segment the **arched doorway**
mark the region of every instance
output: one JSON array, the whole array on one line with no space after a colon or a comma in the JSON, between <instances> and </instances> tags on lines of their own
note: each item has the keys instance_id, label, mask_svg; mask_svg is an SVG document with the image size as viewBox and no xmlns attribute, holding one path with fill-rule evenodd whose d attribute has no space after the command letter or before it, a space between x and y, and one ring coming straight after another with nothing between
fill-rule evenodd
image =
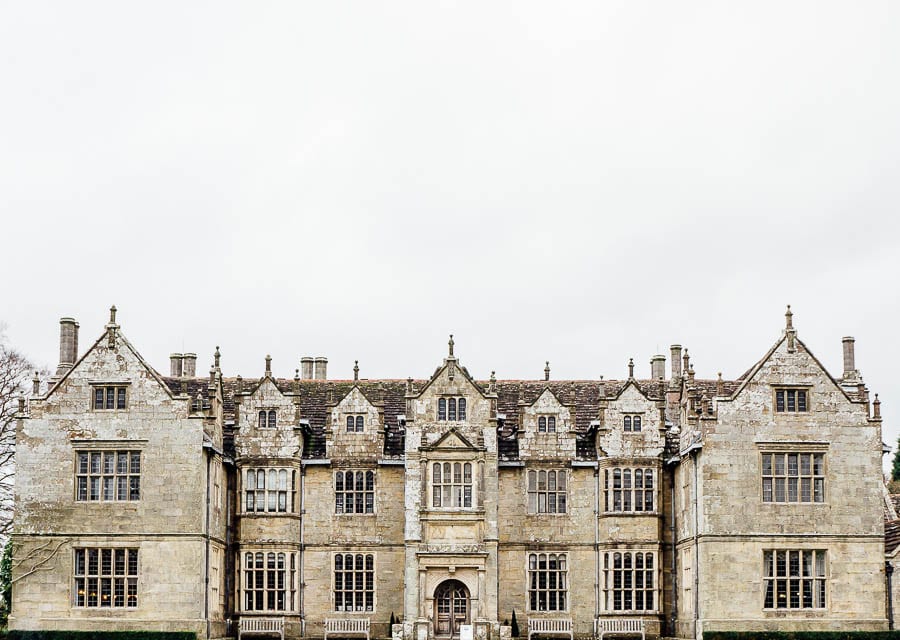
<instances>
[{"instance_id":1,"label":"arched doorway","mask_svg":"<svg viewBox=\"0 0 900 640\"><path fill-rule=\"evenodd\" d=\"M463 583L457 580L445 580L435 589L434 598L434 609L435 635L446 638L459 636L459 627L463 624L469 624L470 612L470 600L469 591Z\"/></svg>"}]
</instances>

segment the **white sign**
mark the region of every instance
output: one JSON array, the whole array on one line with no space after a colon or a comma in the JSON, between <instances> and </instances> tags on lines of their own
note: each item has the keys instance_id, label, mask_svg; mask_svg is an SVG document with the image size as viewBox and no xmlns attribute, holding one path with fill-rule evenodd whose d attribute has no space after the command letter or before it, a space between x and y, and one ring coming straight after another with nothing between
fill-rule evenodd
<instances>
[{"instance_id":1,"label":"white sign","mask_svg":"<svg viewBox=\"0 0 900 640\"><path fill-rule=\"evenodd\" d=\"M464 624L459 626L460 632L459 640L474 640L473 625L469 624Z\"/></svg>"}]
</instances>

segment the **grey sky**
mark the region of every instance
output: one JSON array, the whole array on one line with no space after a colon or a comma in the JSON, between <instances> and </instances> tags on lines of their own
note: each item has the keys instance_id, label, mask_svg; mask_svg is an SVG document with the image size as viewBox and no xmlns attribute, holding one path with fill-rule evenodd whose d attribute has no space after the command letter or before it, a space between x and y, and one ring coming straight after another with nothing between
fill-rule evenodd
<instances>
[{"instance_id":1,"label":"grey sky","mask_svg":"<svg viewBox=\"0 0 900 640\"><path fill-rule=\"evenodd\" d=\"M56 364L59 316L77 317L84 347L98 337L113 302L126 335L159 370L167 371L169 351L197 351L204 372L218 343L227 375L260 375L269 352L277 375L292 376L301 355L326 355L330 377L349 377L356 358L363 377L426 377L440 361L453 331L459 356L475 377L538 378L549 358L554 378L623 377L629 356L646 377L650 355L677 341L689 347L699 377L737 376L755 362L781 334L785 304L792 303L798 334L837 376L841 373L840 336L857 336L857 364L871 389L882 394L886 442L900 434L900 356L895 329L900 310L897 206L900 193L900 4L893 2L819 2L223 3L22 2L0 4L0 210L8 285L0 311L10 340L38 362Z\"/></svg>"}]
</instances>

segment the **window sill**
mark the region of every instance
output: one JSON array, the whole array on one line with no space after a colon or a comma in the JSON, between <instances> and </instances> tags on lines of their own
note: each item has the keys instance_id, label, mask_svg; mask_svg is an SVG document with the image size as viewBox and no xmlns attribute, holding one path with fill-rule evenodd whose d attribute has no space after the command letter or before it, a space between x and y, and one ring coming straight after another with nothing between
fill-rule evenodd
<instances>
[{"instance_id":1,"label":"window sill","mask_svg":"<svg viewBox=\"0 0 900 640\"><path fill-rule=\"evenodd\" d=\"M659 518L661 513L654 511L604 511L600 513L600 517L639 517L646 516Z\"/></svg>"}]
</instances>

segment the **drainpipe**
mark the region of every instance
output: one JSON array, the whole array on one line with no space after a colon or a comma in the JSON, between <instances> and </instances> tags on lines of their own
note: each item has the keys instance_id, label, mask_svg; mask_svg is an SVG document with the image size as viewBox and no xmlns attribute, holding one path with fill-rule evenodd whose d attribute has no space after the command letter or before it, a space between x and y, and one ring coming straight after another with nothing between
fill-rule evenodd
<instances>
[{"instance_id":1,"label":"drainpipe","mask_svg":"<svg viewBox=\"0 0 900 640\"><path fill-rule=\"evenodd\" d=\"M893 598L892 587L892 580L893 566L888 560L885 564L886 583L887 591L888 614L889 630L894 630Z\"/></svg>"},{"instance_id":2,"label":"drainpipe","mask_svg":"<svg viewBox=\"0 0 900 640\"><path fill-rule=\"evenodd\" d=\"M211 448L207 449L206 482L206 492L205 531L205 560L204 583L205 588L204 595L204 615L206 627L206 634L207 640L211 639L211 630L209 616L209 594L210 552L210 474L212 458L214 454Z\"/></svg>"},{"instance_id":3,"label":"drainpipe","mask_svg":"<svg viewBox=\"0 0 900 640\"><path fill-rule=\"evenodd\" d=\"M697 453L699 446L692 451L694 483L693 491L694 513L694 567L695 569L693 578L694 598L694 632L695 638L698 637L699 603L699 576L700 572L699 549L699 542L698 538L699 534L698 491L698 466L697 462L698 458Z\"/></svg>"},{"instance_id":4,"label":"drainpipe","mask_svg":"<svg viewBox=\"0 0 900 640\"><path fill-rule=\"evenodd\" d=\"M676 514L677 512L675 502L676 497L675 484L675 468L673 465L670 477L670 497L671 519L670 527L671 533L671 551L672 555L671 564L671 582L672 586L671 605L670 628L670 634L674 638L678 615L678 581L677 558L677 537ZM678 463L678 458L674 457L666 462L669 463Z\"/></svg>"},{"instance_id":5,"label":"drainpipe","mask_svg":"<svg viewBox=\"0 0 900 640\"><path fill-rule=\"evenodd\" d=\"M594 514L595 544L594 542L595 555L595 632L597 627L597 622L600 616L600 596L601 562L599 546L599 518L600 512L599 508L600 476L599 464L594 468L595 484L595 506Z\"/></svg>"},{"instance_id":6,"label":"drainpipe","mask_svg":"<svg viewBox=\"0 0 900 640\"><path fill-rule=\"evenodd\" d=\"M305 550L304 539L305 507L305 469L301 463L299 476L300 488L300 532L299 573L299 594L298 601L300 615L301 627L301 636L306 637L306 622L304 604L305 588L304 565Z\"/></svg>"}]
</instances>

